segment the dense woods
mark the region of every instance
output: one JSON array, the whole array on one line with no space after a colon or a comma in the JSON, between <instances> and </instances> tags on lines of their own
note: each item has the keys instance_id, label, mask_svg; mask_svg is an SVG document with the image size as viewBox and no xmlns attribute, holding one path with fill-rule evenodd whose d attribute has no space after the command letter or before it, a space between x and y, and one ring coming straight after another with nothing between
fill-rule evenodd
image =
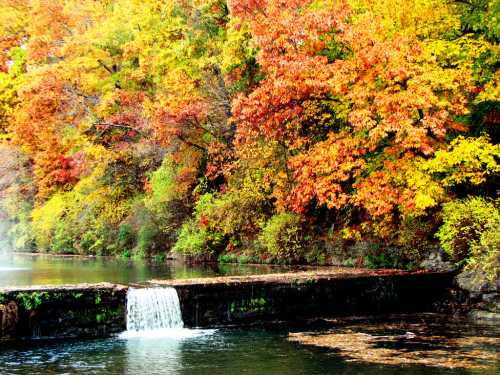
<instances>
[{"instance_id":1,"label":"dense woods","mask_svg":"<svg viewBox=\"0 0 500 375\"><path fill-rule=\"evenodd\" d=\"M479 0L165 0L1 0L0 5L0 181L3 228L14 249L64 253L136 256L160 255L172 250L198 257L240 261L328 263L335 252L349 252L355 242L365 244L365 255L351 258L351 264L413 268L438 245L456 262L497 275L500 243L499 179L500 139L499 77L500 1Z\"/></svg>"}]
</instances>

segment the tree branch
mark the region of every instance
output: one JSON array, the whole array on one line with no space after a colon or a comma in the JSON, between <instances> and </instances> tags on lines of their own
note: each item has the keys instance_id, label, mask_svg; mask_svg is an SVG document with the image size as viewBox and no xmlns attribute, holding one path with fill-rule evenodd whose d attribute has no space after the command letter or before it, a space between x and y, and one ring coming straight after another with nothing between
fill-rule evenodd
<instances>
[{"instance_id":1,"label":"tree branch","mask_svg":"<svg viewBox=\"0 0 500 375\"><path fill-rule=\"evenodd\" d=\"M142 136L146 136L146 134L142 131L129 125L125 124L119 124L103 122L99 122L101 123L95 123L94 126L103 126L111 128L115 128L131 130L136 132L140 135Z\"/></svg>"}]
</instances>

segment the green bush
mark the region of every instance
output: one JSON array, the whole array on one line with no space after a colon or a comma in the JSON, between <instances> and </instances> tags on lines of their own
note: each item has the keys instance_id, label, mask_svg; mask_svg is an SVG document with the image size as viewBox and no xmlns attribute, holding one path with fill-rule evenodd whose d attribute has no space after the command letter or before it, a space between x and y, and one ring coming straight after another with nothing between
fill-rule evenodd
<instances>
[{"instance_id":1,"label":"green bush","mask_svg":"<svg viewBox=\"0 0 500 375\"><path fill-rule=\"evenodd\" d=\"M232 254L231 253L227 254L221 254L218 258L218 262L221 263L237 263L238 261L238 257L236 254Z\"/></svg>"},{"instance_id":2,"label":"green bush","mask_svg":"<svg viewBox=\"0 0 500 375\"><path fill-rule=\"evenodd\" d=\"M151 190L144 199L144 203L145 207L155 218L161 231L166 232L170 232L174 227L178 227L178 222L182 220L187 215L183 215L182 202L187 199L184 194L178 190L178 185L176 181L176 177L178 168L168 156L163 161L162 165L150 175L150 182Z\"/></svg>"},{"instance_id":3,"label":"green bush","mask_svg":"<svg viewBox=\"0 0 500 375\"><path fill-rule=\"evenodd\" d=\"M158 229L153 225L147 223L143 225L139 229L137 236L137 245L134 251L134 256L138 258L143 258L151 253L156 244L156 240L158 236Z\"/></svg>"},{"instance_id":4,"label":"green bush","mask_svg":"<svg viewBox=\"0 0 500 375\"><path fill-rule=\"evenodd\" d=\"M56 253L65 254L71 254L75 252L74 237L70 230L64 221L59 221L56 225L52 242L51 250Z\"/></svg>"},{"instance_id":5,"label":"green bush","mask_svg":"<svg viewBox=\"0 0 500 375\"><path fill-rule=\"evenodd\" d=\"M196 206L195 210L198 218L205 218L208 226L225 235L232 236L236 238L245 237L245 234L251 234L257 231L266 218L264 213L262 196L254 192L242 190L219 195L208 193L201 196Z\"/></svg>"},{"instance_id":6,"label":"green bush","mask_svg":"<svg viewBox=\"0 0 500 375\"><path fill-rule=\"evenodd\" d=\"M29 202L17 201L15 210L10 211L14 213L11 217L13 220L2 228L3 237L10 243L4 245L4 246L9 246L17 251L31 251L35 250L35 241L32 227L31 212L33 208Z\"/></svg>"},{"instance_id":7,"label":"green bush","mask_svg":"<svg viewBox=\"0 0 500 375\"><path fill-rule=\"evenodd\" d=\"M221 254L218 258L218 262L221 263L229 263L250 264L257 264L261 263L260 259L257 257L252 255L238 254L227 253L225 254Z\"/></svg>"},{"instance_id":8,"label":"green bush","mask_svg":"<svg viewBox=\"0 0 500 375\"><path fill-rule=\"evenodd\" d=\"M136 238L135 233L133 227L129 224L121 224L118 229L118 247L121 252L125 252L130 249L133 248Z\"/></svg>"},{"instance_id":9,"label":"green bush","mask_svg":"<svg viewBox=\"0 0 500 375\"><path fill-rule=\"evenodd\" d=\"M485 272L491 280L500 276L500 221L497 216L497 221L490 227L482 233L478 244L474 244L471 248L471 256L467 265L471 268L478 268Z\"/></svg>"},{"instance_id":10,"label":"green bush","mask_svg":"<svg viewBox=\"0 0 500 375\"><path fill-rule=\"evenodd\" d=\"M477 197L474 197L465 199L452 201L443 206L443 224L436 235L439 239L443 248L452 258L457 263L464 264L469 268L475 268L485 271L491 277L498 276L498 271L500 220L500 212L498 206L498 201L496 202Z\"/></svg>"},{"instance_id":11,"label":"green bush","mask_svg":"<svg viewBox=\"0 0 500 375\"><path fill-rule=\"evenodd\" d=\"M209 231L208 229L200 227L198 221L195 217L185 222L182 226L177 240L173 248L174 251L190 255L194 255L198 256L203 255L213 255L221 250L224 244L224 237L221 233Z\"/></svg>"},{"instance_id":12,"label":"green bush","mask_svg":"<svg viewBox=\"0 0 500 375\"><path fill-rule=\"evenodd\" d=\"M274 216L266 222L259 237L259 243L266 253L277 260L298 260L304 249L304 242L302 234L302 225L300 216L292 213L283 213Z\"/></svg>"}]
</instances>

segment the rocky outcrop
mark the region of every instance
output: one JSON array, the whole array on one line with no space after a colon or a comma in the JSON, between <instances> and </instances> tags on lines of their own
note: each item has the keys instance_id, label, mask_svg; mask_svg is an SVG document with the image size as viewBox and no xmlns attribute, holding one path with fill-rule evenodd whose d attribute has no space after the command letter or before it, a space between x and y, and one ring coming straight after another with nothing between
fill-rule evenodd
<instances>
[{"instance_id":1,"label":"rocky outcrop","mask_svg":"<svg viewBox=\"0 0 500 375\"><path fill-rule=\"evenodd\" d=\"M486 274L480 271L475 271L471 270L462 272L456 276L456 283L465 295L464 304L470 318L477 320L489 320L500 321L500 278L493 279L488 278Z\"/></svg>"},{"instance_id":2,"label":"rocky outcrop","mask_svg":"<svg viewBox=\"0 0 500 375\"><path fill-rule=\"evenodd\" d=\"M429 255L420 263L420 267L425 270L443 272L450 272L454 271L456 267L455 267L453 263L446 259L446 255L441 248L436 248L429 252Z\"/></svg>"}]
</instances>

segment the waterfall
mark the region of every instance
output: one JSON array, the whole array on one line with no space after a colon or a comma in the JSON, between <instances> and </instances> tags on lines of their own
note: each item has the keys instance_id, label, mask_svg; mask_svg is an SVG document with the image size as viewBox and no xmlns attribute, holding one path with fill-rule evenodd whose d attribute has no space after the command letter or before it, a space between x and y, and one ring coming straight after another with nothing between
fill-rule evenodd
<instances>
[{"instance_id":1,"label":"waterfall","mask_svg":"<svg viewBox=\"0 0 500 375\"><path fill-rule=\"evenodd\" d=\"M183 324L179 300L177 292L174 288L146 288L142 289L129 289L127 296L127 331L133 331L137 332L146 331L150 331L173 328L183 328Z\"/></svg>"},{"instance_id":2,"label":"waterfall","mask_svg":"<svg viewBox=\"0 0 500 375\"><path fill-rule=\"evenodd\" d=\"M127 295L127 330L119 336L124 339L139 338L162 338L167 337L173 339L182 339L196 337L202 335L211 334L215 330L185 329L182 317L179 298L176 290L173 288L153 287L155 288L129 288Z\"/></svg>"}]
</instances>

